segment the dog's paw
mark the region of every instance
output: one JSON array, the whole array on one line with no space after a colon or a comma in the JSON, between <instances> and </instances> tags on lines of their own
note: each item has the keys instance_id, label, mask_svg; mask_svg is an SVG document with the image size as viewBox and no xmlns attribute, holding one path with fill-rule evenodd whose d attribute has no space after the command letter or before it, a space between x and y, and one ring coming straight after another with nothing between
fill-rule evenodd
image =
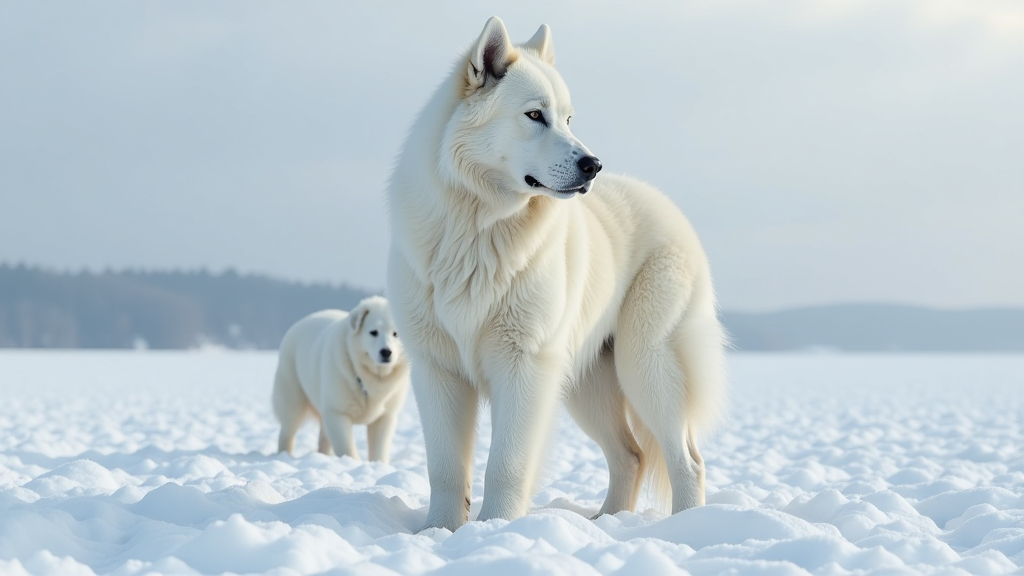
<instances>
[{"instance_id":1,"label":"dog's paw","mask_svg":"<svg viewBox=\"0 0 1024 576\"><path fill-rule=\"evenodd\" d=\"M467 522L468 518L458 510L450 514L429 514L423 526L416 533L426 533L431 530L442 530L450 533L455 531Z\"/></svg>"},{"instance_id":2,"label":"dog's paw","mask_svg":"<svg viewBox=\"0 0 1024 576\"><path fill-rule=\"evenodd\" d=\"M452 535L453 531L447 528L432 526L422 526L415 534L427 537L436 542L442 542Z\"/></svg>"}]
</instances>

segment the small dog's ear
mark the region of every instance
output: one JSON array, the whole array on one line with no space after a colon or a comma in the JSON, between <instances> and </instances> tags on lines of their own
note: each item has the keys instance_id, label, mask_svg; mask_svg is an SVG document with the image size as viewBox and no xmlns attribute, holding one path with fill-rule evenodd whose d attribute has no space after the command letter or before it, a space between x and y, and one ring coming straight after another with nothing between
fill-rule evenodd
<instances>
[{"instance_id":1,"label":"small dog's ear","mask_svg":"<svg viewBox=\"0 0 1024 576\"><path fill-rule=\"evenodd\" d=\"M369 312L369 308L362 306L357 306L350 314L349 316L352 328L354 333L358 333L361 329L365 320L365 319Z\"/></svg>"},{"instance_id":2,"label":"small dog's ear","mask_svg":"<svg viewBox=\"0 0 1024 576\"><path fill-rule=\"evenodd\" d=\"M550 28L547 24L542 24L532 38L521 46L532 50L543 60L554 67L555 63L555 56Z\"/></svg>"},{"instance_id":3,"label":"small dog's ear","mask_svg":"<svg viewBox=\"0 0 1024 576\"><path fill-rule=\"evenodd\" d=\"M478 88L483 86L488 75L498 79L504 76L510 64L515 61L516 53L502 21L497 17L491 17L487 22L481 34L471 50L467 71L467 78L471 87Z\"/></svg>"}]
</instances>

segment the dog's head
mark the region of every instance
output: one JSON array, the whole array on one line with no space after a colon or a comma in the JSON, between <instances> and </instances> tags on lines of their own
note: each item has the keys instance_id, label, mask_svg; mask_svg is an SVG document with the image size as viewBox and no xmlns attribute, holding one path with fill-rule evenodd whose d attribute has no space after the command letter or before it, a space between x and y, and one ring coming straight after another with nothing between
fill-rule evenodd
<instances>
[{"instance_id":1,"label":"dog's head","mask_svg":"<svg viewBox=\"0 0 1024 576\"><path fill-rule=\"evenodd\" d=\"M348 320L351 325L350 345L362 364L378 373L385 374L390 372L392 367L403 361L403 349L386 300L378 295L362 300L350 313Z\"/></svg>"},{"instance_id":2,"label":"dog's head","mask_svg":"<svg viewBox=\"0 0 1024 576\"><path fill-rule=\"evenodd\" d=\"M470 49L463 71L456 70L462 77L460 100L445 130L442 168L452 180L460 180L479 194L520 194L530 196L540 194L562 199L587 192L602 164L572 133L569 125L573 110L568 89L554 66L554 51L549 27L543 24L530 41L518 46L513 45L501 20L493 16L486 24L479 38Z\"/></svg>"}]
</instances>

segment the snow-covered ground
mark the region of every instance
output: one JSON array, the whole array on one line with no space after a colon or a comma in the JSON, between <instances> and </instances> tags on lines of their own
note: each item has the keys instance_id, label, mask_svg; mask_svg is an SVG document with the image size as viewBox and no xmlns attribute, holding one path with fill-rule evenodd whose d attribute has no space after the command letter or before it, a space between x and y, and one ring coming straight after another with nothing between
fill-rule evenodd
<instances>
[{"instance_id":1,"label":"snow-covered ground","mask_svg":"<svg viewBox=\"0 0 1024 576\"><path fill-rule=\"evenodd\" d=\"M702 450L708 465L709 505L669 517L652 510L587 520L600 505L608 479L600 450L564 416L532 514L515 521L472 522L456 532L411 533L424 521L429 490L417 413L411 400L401 417L390 466L312 454L316 433L310 425L299 434L297 458L273 454L277 429L269 407L270 380L276 359L269 353L0 352L0 574L207 574L234 573L309 574L684 574L1024 574L1024 356L776 355L732 355L733 400L732 419ZM479 510L489 430L486 418L481 421L472 514Z\"/></svg>"}]
</instances>

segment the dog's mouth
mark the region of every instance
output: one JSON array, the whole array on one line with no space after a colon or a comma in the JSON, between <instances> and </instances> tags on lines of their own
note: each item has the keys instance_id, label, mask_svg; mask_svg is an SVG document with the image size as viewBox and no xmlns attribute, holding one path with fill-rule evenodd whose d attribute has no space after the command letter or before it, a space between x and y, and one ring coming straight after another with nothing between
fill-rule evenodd
<instances>
[{"instance_id":1,"label":"dog's mouth","mask_svg":"<svg viewBox=\"0 0 1024 576\"><path fill-rule=\"evenodd\" d=\"M552 188L544 185L535 178L527 174L525 181L528 186L535 188L543 188L562 195L569 196L576 194L574 193L586 194L589 190L591 183L592 182L588 181L579 187L561 190Z\"/></svg>"}]
</instances>

